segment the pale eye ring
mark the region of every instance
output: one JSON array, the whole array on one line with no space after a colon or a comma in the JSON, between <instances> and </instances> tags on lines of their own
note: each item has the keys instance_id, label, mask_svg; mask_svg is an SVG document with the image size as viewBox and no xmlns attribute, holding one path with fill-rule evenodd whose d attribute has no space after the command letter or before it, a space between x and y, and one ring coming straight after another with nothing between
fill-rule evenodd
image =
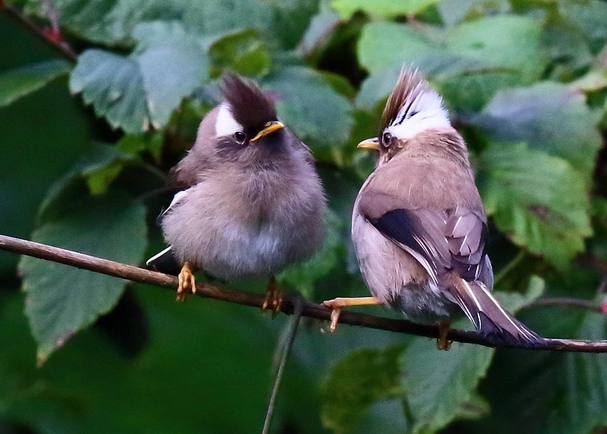
<instances>
[{"instance_id":1,"label":"pale eye ring","mask_svg":"<svg viewBox=\"0 0 607 434\"><path fill-rule=\"evenodd\" d=\"M385 147L389 147L391 143L392 139L392 135L388 132L384 132L382 135L382 145Z\"/></svg>"},{"instance_id":2,"label":"pale eye ring","mask_svg":"<svg viewBox=\"0 0 607 434\"><path fill-rule=\"evenodd\" d=\"M247 140L247 136L244 132L238 131L234 133L234 138L237 143L241 145L245 143Z\"/></svg>"}]
</instances>

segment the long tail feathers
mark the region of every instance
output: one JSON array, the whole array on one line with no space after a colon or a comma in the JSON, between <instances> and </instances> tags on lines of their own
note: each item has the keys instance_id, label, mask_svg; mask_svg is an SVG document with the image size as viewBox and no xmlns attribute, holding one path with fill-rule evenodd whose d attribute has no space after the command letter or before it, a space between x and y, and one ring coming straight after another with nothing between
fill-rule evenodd
<instances>
[{"instance_id":1,"label":"long tail feathers","mask_svg":"<svg viewBox=\"0 0 607 434\"><path fill-rule=\"evenodd\" d=\"M522 345L526 347L535 347L544 339L525 326L501 306L488 289L481 281L468 282L459 278L452 294L466 315L473 323L478 331L498 344L511 344Z\"/></svg>"}]
</instances>

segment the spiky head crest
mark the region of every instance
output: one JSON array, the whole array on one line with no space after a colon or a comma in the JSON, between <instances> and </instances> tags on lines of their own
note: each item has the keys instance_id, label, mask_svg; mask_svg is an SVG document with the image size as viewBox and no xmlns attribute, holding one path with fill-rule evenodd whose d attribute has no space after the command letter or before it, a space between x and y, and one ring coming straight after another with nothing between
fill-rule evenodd
<instances>
[{"instance_id":1,"label":"spiky head crest","mask_svg":"<svg viewBox=\"0 0 607 434\"><path fill-rule=\"evenodd\" d=\"M449 118L441 97L429 84L420 72L416 69L403 67L395 87L387 101L381 120L380 137L387 130L392 136L405 139L410 138L426 129L450 126Z\"/></svg>"},{"instance_id":2,"label":"spiky head crest","mask_svg":"<svg viewBox=\"0 0 607 434\"><path fill-rule=\"evenodd\" d=\"M246 129L255 128L265 125L268 122L277 120L276 109L273 101L265 94L253 82L232 73L227 73L223 80L221 91L230 107L230 111L235 121Z\"/></svg>"}]
</instances>

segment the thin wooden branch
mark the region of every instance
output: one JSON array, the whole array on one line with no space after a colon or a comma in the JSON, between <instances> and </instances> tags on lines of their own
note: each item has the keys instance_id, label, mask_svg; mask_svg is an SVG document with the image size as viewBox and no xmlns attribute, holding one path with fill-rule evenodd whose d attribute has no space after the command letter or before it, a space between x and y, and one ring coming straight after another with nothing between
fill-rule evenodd
<instances>
[{"instance_id":1,"label":"thin wooden branch","mask_svg":"<svg viewBox=\"0 0 607 434\"><path fill-rule=\"evenodd\" d=\"M0 250L26 255L128 280L176 290L179 281L176 277L153 271L55 247L12 237L0 235ZM350 311L343 311L339 320L342 327L346 324L369 328L432 338L436 338L440 335L438 328L434 326L417 324L409 321L384 318ZM264 294L252 293L206 283L198 283L197 288L197 295L239 304L261 308L264 298ZM592 341L546 338L532 350L544 350L598 353L607 353L607 341ZM480 345L488 347L500 347L523 348L513 345L499 345L479 333L461 330L450 330L446 338L452 341ZM324 306L306 301L302 301L302 316L322 320L330 320L330 310ZM285 314L293 314L295 307L295 297L285 296L280 309Z\"/></svg>"},{"instance_id":2,"label":"thin wooden branch","mask_svg":"<svg viewBox=\"0 0 607 434\"><path fill-rule=\"evenodd\" d=\"M564 297L544 297L538 299L526 306L526 308L530 308L548 306L554 306L573 307L581 309L588 310L599 313L604 313L604 308L601 303L591 300L580 299Z\"/></svg>"},{"instance_id":3,"label":"thin wooden branch","mask_svg":"<svg viewBox=\"0 0 607 434\"><path fill-rule=\"evenodd\" d=\"M9 3L4 3L0 0L0 12L3 8L10 15L18 22L30 31L43 40L60 53L64 57L73 62L77 61L78 55L72 48L63 38L57 26L56 21L51 23L54 26L48 31L40 26L16 7Z\"/></svg>"}]
</instances>

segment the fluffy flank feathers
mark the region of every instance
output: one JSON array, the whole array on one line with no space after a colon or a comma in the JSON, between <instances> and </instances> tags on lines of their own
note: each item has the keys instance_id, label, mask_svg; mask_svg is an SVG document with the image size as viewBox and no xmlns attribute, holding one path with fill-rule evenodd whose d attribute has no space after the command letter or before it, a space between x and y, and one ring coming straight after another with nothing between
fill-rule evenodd
<instances>
[{"instance_id":1,"label":"fluffy flank feathers","mask_svg":"<svg viewBox=\"0 0 607 434\"><path fill-rule=\"evenodd\" d=\"M261 126L270 121L277 120L275 106L272 100L267 96L252 82L232 73L228 73L223 79L223 83L221 87L221 91L231 108L232 114L235 120L240 124L248 128Z\"/></svg>"}]
</instances>

